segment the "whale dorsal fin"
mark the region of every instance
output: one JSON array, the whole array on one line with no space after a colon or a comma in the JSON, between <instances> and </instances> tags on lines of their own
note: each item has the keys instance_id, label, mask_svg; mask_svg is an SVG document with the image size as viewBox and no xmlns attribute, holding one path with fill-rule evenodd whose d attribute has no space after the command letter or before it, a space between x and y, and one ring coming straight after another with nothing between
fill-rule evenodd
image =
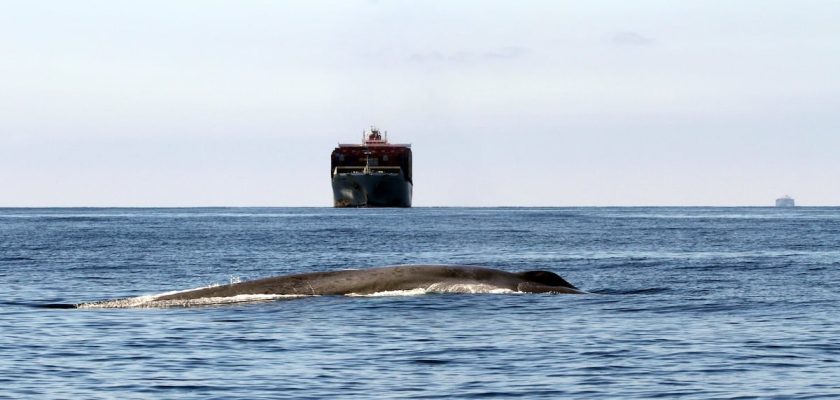
<instances>
[{"instance_id":1,"label":"whale dorsal fin","mask_svg":"<svg viewBox=\"0 0 840 400\"><path fill-rule=\"evenodd\" d=\"M550 286L557 286L575 289L579 289L555 273L548 271L537 270L539 271L527 271L518 273L517 275L528 281Z\"/></svg>"}]
</instances>

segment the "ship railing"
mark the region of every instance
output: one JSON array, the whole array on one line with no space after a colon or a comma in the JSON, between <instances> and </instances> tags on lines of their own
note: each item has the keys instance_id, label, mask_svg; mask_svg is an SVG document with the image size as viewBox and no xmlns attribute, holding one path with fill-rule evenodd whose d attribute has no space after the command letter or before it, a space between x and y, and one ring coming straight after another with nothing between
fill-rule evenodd
<instances>
[{"instance_id":1,"label":"ship railing","mask_svg":"<svg viewBox=\"0 0 840 400\"><path fill-rule=\"evenodd\" d=\"M401 167L397 166L369 166L368 168L370 173L390 173L397 174L401 173ZM345 166L343 167L335 167L334 174L365 173L365 166Z\"/></svg>"}]
</instances>

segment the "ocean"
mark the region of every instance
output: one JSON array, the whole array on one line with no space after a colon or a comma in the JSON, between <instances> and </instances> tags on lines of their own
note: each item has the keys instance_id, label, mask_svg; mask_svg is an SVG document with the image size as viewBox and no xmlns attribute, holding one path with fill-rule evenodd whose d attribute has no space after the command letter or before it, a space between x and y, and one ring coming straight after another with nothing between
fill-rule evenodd
<instances>
[{"instance_id":1,"label":"ocean","mask_svg":"<svg viewBox=\"0 0 840 400\"><path fill-rule=\"evenodd\" d=\"M383 398L596 398L781 399L840 398L840 208L416 208L404 209L262 208L146 208L0 209L0 398L168 399ZM42 305L78 303L148 295L285 274L402 264L458 264L486 266L509 271L551 270L590 294L570 295L515 293L431 293L416 291L380 296L320 296L191 307L147 308L49 309Z\"/></svg>"}]
</instances>

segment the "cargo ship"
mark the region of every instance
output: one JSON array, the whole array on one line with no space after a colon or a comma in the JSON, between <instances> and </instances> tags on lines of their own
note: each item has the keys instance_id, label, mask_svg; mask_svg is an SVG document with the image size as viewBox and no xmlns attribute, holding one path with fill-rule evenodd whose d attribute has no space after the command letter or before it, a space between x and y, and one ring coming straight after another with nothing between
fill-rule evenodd
<instances>
[{"instance_id":1,"label":"cargo ship","mask_svg":"<svg viewBox=\"0 0 840 400\"><path fill-rule=\"evenodd\" d=\"M777 207L793 207L795 206L795 202L793 198L792 198L788 195L785 196L777 199L776 198L775 205Z\"/></svg>"},{"instance_id":2,"label":"cargo ship","mask_svg":"<svg viewBox=\"0 0 840 400\"><path fill-rule=\"evenodd\" d=\"M413 189L412 176L412 153L410 144L389 144L386 131L382 132L373 126L368 130L363 131L361 144L339 144L331 153L331 175L334 203L334 207L411 207Z\"/></svg>"}]
</instances>

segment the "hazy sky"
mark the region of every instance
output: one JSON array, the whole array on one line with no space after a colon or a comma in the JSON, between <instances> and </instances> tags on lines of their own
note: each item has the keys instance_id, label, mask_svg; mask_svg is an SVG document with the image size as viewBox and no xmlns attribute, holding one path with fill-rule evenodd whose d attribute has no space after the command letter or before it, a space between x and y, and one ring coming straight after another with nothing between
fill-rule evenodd
<instances>
[{"instance_id":1,"label":"hazy sky","mask_svg":"<svg viewBox=\"0 0 840 400\"><path fill-rule=\"evenodd\" d=\"M840 1L385 1L7 1L0 2L0 206L330 206L329 153L338 142L358 142L362 130L373 123L388 131L391 141L412 143L414 154L414 206L772 205L775 198L788 193L801 205L840 205Z\"/></svg>"}]
</instances>

